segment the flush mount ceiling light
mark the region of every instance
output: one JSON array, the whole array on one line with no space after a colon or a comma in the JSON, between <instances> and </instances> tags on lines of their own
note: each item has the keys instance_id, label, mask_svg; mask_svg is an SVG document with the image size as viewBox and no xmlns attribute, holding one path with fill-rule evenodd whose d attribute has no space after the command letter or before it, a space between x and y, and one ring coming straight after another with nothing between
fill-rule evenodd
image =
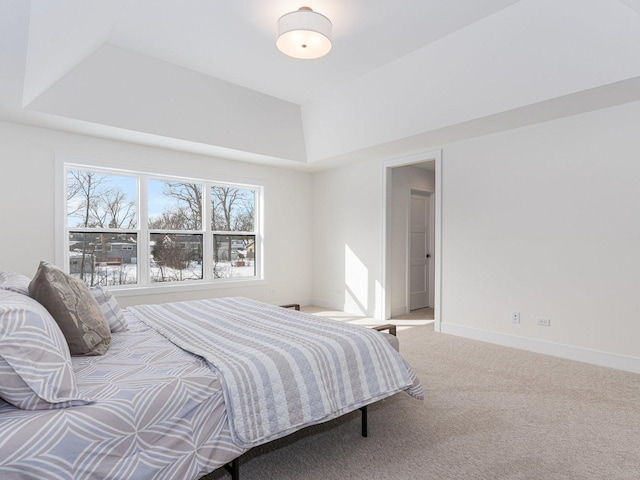
<instances>
[{"instance_id":1,"label":"flush mount ceiling light","mask_svg":"<svg viewBox=\"0 0 640 480\"><path fill-rule=\"evenodd\" d=\"M300 59L312 59L319 58L327 54L331 49L331 39L332 23L327 17L314 11L308 7L301 7L299 10L285 14L277 21L278 34L276 45L281 52L289 56Z\"/></svg>"}]
</instances>

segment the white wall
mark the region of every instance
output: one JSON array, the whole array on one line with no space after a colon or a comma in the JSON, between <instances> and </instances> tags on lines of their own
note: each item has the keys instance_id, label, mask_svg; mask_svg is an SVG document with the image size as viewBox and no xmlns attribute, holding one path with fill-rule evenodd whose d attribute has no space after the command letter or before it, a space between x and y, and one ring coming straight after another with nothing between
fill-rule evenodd
<instances>
[{"instance_id":1,"label":"white wall","mask_svg":"<svg viewBox=\"0 0 640 480\"><path fill-rule=\"evenodd\" d=\"M442 331L640 372L640 304L637 300L640 289L640 153L640 103L633 103L443 146L442 170ZM313 298L321 305L381 317L378 294L382 257L382 168L378 162L363 162L314 175L314 263ZM344 255L347 246L356 253L363 275L359 282L345 273L350 260ZM511 311L521 312L521 325L511 324ZM536 326L536 317L550 318L551 327ZM352 291L362 292L354 301Z\"/></svg>"},{"instance_id":2,"label":"white wall","mask_svg":"<svg viewBox=\"0 0 640 480\"><path fill-rule=\"evenodd\" d=\"M380 253L380 244L382 237L382 167L367 161L315 174L313 178L313 231L314 243L313 266L313 300L315 305L376 317L381 317L381 285L382 257Z\"/></svg>"},{"instance_id":3,"label":"white wall","mask_svg":"<svg viewBox=\"0 0 640 480\"><path fill-rule=\"evenodd\" d=\"M161 302L229 295L244 295L271 303L309 303L311 294L311 178L310 174L159 149L7 123L0 123L0 224L2 228L0 236L0 270L16 271L32 277L40 260L54 261L55 228L54 221L54 190L55 154L61 154L93 160L123 164L132 169L146 169L223 180L253 182L265 185L265 284L250 287L192 290L169 294L119 297L121 304Z\"/></svg>"},{"instance_id":4,"label":"white wall","mask_svg":"<svg viewBox=\"0 0 640 480\"><path fill-rule=\"evenodd\" d=\"M640 288L640 161L640 144L638 133L640 122L640 103L634 103L458 143L446 148L443 170L443 258L442 309L443 327L469 334L475 330L492 332L504 340L511 336L587 349L595 356L602 352L640 358L640 304L637 299ZM511 324L511 311L521 311L521 325ZM537 317L550 318L551 327L536 326Z\"/></svg>"},{"instance_id":5,"label":"white wall","mask_svg":"<svg viewBox=\"0 0 640 480\"><path fill-rule=\"evenodd\" d=\"M640 288L640 142L637 131L640 120L640 102L588 113L443 146L442 168L442 327L443 331L640 371L640 304L637 299ZM126 301L162 301L210 296L243 294L274 303L308 299L319 305L381 318L383 169L381 163L365 161L312 175L300 173L9 124L0 124L0 218L3 226L0 238L0 268L32 275L40 259L52 260L54 244L54 153L61 153L106 161L128 161L134 168L179 167L196 175L204 172L266 181L267 284L238 291L231 289L177 294L158 299L126 297ZM535 317L551 318L551 327L535 326ZM520 325L510 324L510 312L521 311ZM270 288L276 288L277 295L269 295Z\"/></svg>"},{"instance_id":6,"label":"white wall","mask_svg":"<svg viewBox=\"0 0 640 480\"><path fill-rule=\"evenodd\" d=\"M408 313L410 306L408 302L408 250L409 242L408 233L410 214L410 206L411 188L427 192L435 192L435 177L434 172L413 166L394 167L391 172L392 180L392 190L389 240L390 244L390 263L388 267L390 271L390 305L392 317L403 314ZM433 214L431 219L433 224Z\"/></svg>"}]
</instances>

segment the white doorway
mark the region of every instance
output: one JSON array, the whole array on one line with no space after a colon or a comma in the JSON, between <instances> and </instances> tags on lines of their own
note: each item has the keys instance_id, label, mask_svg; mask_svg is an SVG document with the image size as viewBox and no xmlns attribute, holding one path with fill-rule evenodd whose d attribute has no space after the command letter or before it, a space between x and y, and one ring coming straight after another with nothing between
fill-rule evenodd
<instances>
[{"instance_id":1,"label":"white doorway","mask_svg":"<svg viewBox=\"0 0 640 480\"><path fill-rule=\"evenodd\" d=\"M427 305L433 307L434 329L440 332L441 310L440 304L441 266L441 191L442 163L441 150L386 161L383 165L383 260L381 297L383 320L400 316L416 308L426 300ZM415 168L432 170L432 184L427 188L415 185L415 180L410 172L408 180L402 180L402 175L406 176L408 171L418 172ZM418 228L413 232L412 223L423 224L423 228ZM424 220L414 223L410 217L414 215ZM411 207L412 202L417 204L415 213ZM412 198L415 194L422 195L422 198ZM417 237L411 242L412 232ZM404 205L404 210L397 206Z\"/></svg>"},{"instance_id":2,"label":"white doorway","mask_svg":"<svg viewBox=\"0 0 640 480\"><path fill-rule=\"evenodd\" d=\"M431 221L430 208L430 193L417 190L411 190L409 214L409 232L408 236L409 244L408 280L409 302L409 310L411 311L431 306L429 302L430 292L430 271L429 267L431 255L430 248L430 225Z\"/></svg>"}]
</instances>

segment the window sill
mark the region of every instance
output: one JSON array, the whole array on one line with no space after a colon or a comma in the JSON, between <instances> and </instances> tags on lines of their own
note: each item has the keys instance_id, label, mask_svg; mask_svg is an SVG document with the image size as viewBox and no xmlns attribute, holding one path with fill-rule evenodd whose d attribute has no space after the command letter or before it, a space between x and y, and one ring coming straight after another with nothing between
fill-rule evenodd
<instances>
[{"instance_id":1,"label":"window sill","mask_svg":"<svg viewBox=\"0 0 640 480\"><path fill-rule=\"evenodd\" d=\"M114 286L108 287L109 291L113 293L115 297L124 297L144 295L151 295L192 291L211 290L248 287L264 285L268 282L262 279L256 279L244 280L240 279L238 280L227 280L223 282L205 281L176 284L166 283L168 284L155 284L152 286L138 286L122 287Z\"/></svg>"}]
</instances>

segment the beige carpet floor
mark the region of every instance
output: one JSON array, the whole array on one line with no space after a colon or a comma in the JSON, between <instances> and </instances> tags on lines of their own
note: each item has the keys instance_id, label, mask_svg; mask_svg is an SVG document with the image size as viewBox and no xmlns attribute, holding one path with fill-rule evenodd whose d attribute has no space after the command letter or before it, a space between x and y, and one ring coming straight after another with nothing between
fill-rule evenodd
<instances>
[{"instance_id":1,"label":"beige carpet floor","mask_svg":"<svg viewBox=\"0 0 640 480\"><path fill-rule=\"evenodd\" d=\"M433 308L428 307L410 311L409 313L393 317L393 320L434 320L434 312Z\"/></svg>"},{"instance_id":2,"label":"beige carpet floor","mask_svg":"<svg viewBox=\"0 0 640 480\"><path fill-rule=\"evenodd\" d=\"M369 438L360 437L360 416L356 412L323 425L315 426L246 453L241 459L241 480L416 479L450 480L473 479L545 480L564 479L640 480L640 375L580 363L436 333L431 322L402 320L399 333L401 352L417 373L424 386L426 398L423 403L401 393L369 407ZM209 480L227 479L229 475L221 469L205 477ZM358 316L345 321L366 322Z\"/></svg>"}]
</instances>

